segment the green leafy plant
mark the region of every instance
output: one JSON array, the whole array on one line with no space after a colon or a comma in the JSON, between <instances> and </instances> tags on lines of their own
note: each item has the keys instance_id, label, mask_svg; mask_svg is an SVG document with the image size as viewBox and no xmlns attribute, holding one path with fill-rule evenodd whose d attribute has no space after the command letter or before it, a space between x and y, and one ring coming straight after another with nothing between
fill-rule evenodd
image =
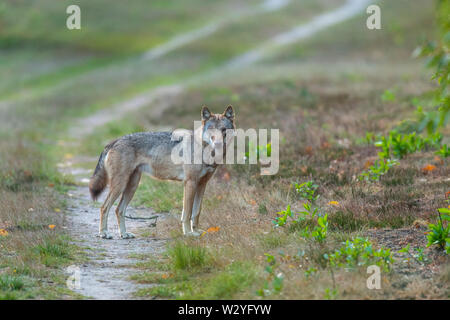
<instances>
[{"instance_id":1,"label":"green leafy plant","mask_svg":"<svg viewBox=\"0 0 450 320\"><path fill-rule=\"evenodd\" d=\"M326 214L323 215L318 212L318 208L313 208L309 203L305 203L304 206L305 210L298 213L301 214L294 223L300 225L305 225L301 231L301 236L305 238L314 238L317 242L322 243L326 240L328 229L328 215Z\"/></svg>"},{"instance_id":2,"label":"green leafy plant","mask_svg":"<svg viewBox=\"0 0 450 320\"><path fill-rule=\"evenodd\" d=\"M338 291L335 287L334 289L326 288L325 290L324 299L329 300L334 300L338 298Z\"/></svg>"},{"instance_id":3,"label":"green leafy plant","mask_svg":"<svg viewBox=\"0 0 450 320\"><path fill-rule=\"evenodd\" d=\"M439 150L435 152L435 154L440 156L444 158L448 157L449 155L450 157L450 150L447 145L448 144L443 144L441 148L440 150L439 148Z\"/></svg>"},{"instance_id":4,"label":"green leafy plant","mask_svg":"<svg viewBox=\"0 0 450 320\"><path fill-rule=\"evenodd\" d=\"M383 148L382 149L382 151L378 153L379 158L382 159L389 159L390 157L390 139L383 136L381 136L374 144L375 146Z\"/></svg>"},{"instance_id":5,"label":"green leafy plant","mask_svg":"<svg viewBox=\"0 0 450 320\"><path fill-rule=\"evenodd\" d=\"M263 288L259 289L256 294L263 297L268 296L274 294L279 294L283 287L284 276L281 272L277 272L278 264L274 256L270 254L265 253L267 265L265 268L265 272L268 274L267 278L264 283Z\"/></svg>"},{"instance_id":6,"label":"green leafy plant","mask_svg":"<svg viewBox=\"0 0 450 320\"><path fill-rule=\"evenodd\" d=\"M310 202L303 203L304 210L301 211L294 214L291 210L290 204L287 206L286 210L276 213L280 216L273 221L276 227L280 227L284 226L288 223L288 219L290 216L292 225L301 226L302 228L301 232L301 236L307 238L313 238L320 243L324 242L327 236L328 226L328 214L319 214L319 208L312 206Z\"/></svg>"},{"instance_id":7,"label":"green leafy plant","mask_svg":"<svg viewBox=\"0 0 450 320\"><path fill-rule=\"evenodd\" d=\"M448 13L450 10L450 1L438 1L437 20L440 38L438 41L430 41L424 45L416 49L415 56L426 57L426 66L435 70L431 80L436 80L438 87L435 89L432 103L433 107L430 111L425 111L419 106L417 111L419 123L418 128L419 132L426 129L429 134L436 132L440 128L446 125L450 118L450 92L447 87L450 81L449 67L450 59L450 23L448 17Z\"/></svg>"},{"instance_id":8,"label":"green leafy plant","mask_svg":"<svg viewBox=\"0 0 450 320\"><path fill-rule=\"evenodd\" d=\"M419 247L414 249L413 253L410 252L410 244L407 245L407 246L398 251L398 253L404 253L408 255L413 258L419 262L424 263L428 263L430 262L426 255L424 251L424 248ZM409 261L409 257L408 259L405 261Z\"/></svg>"},{"instance_id":9,"label":"green leafy plant","mask_svg":"<svg viewBox=\"0 0 450 320\"><path fill-rule=\"evenodd\" d=\"M366 145L371 145L373 142L375 138L375 134L371 132L366 132L366 135L364 141L368 144Z\"/></svg>"},{"instance_id":10,"label":"green leafy plant","mask_svg":"<svg viewBox=\"0 0 450 320\"><path fill-rule=\"evenodd\" d=\"M319 209L318 207L314 207L308 202L307 202L303 204L303 206L304 210L303 210L298 213L299 215L295 222L295 223L299 223L307 219L314 219L318 213Z\"/></svg>"},{"instance_id":11,"label":"green leafy plant","mask_svg":"<svg viewBox=\"0 0 450 320\"><path fill-rule=\"evenodd\" d=\"M289 204L286 209L287 210L277 212L278 218L277 216L273 222L275 226L280 227L285 226L288 222L288 218L291 218L293 224L297 224L305 222L305 220L310 219L314 219L318 213L319 208L315 207L309 202L304 202L303 205L304 210L296 213L293 213Z\"/></svg>"},{"instance_id":12,"label":"green leafy plant","mask_svg":"<svg viewBox=\"0 0 450 320\"><path fill-rule=\"evenodd\" d=\"M294 186L296 191L299 195L301 199L309 200L312 204L313 203L321 196L317 194L318 185L316 184L312 181L308 181L300 184L296 183L295 184Z\"/></svg>"},{"instance_id":13,"label":"green leafy plant","mask_svg":"<svg viewBox=\"0 0 450 320\"><path fill-rule=\"evenodd\" d=\"M415 132L408 134L399 133L395 129L389 132L388 137L380 136L374 145L382 148L382 151L378 153L380 159L387 159L391 158L402 159L408 154L428 148L440 148L440 143L442 139L442 135L437 132L432 134L428 137L422 137Z\"/></svg>"},{"instance_id":14,"label":"green leafy plant","mask_svg":"<svg viewBox=\"0 0 450 320\"><path fill-rule=\"evenodd\" d=\"M364 180L365 181L371 182L378 181L380 180L381 176L385 175L389 170L389 169L398 164L398 161L394 159L395 160L387 159L377 159L374 164L369 167L368 170L362 172L358 177L360 181Z\"/></svg>"},{"instance_id":15,"label":"green leafy plant","mask_svg":"<svg viewBox=\"0 0 450 320\"><path fill-rule=\"evenodd\" d=\"M420 262L425 263L429 262L429 261L424 252L424 248L418 247L419 248L414 248L415 254L413 254L413 256L416 260Z\"/></svg>"},{"instance_id":16,"label":"green leafy plant","mask_svg":"<svg viewBox=\"0 0 450 320\"><path fill-rule=\"evenodd\" d=\"M390 90L385 90L381 96L382 101L387 102L391 102L395 101L396 97L394 92Z\"/></svg>"},{"instance_id":17,"label":"green leafy plant","mask_svg":"<svg viewBox=\"0 0 450 320\"><path fill-rule=\"evenodd\" d=\"M327 259L332 267L337 267L335 266L351 268L375 264L387 271L389 270L394 261L390 249L381 248L377 250L373 248L372 243L366 238L358 237L353 240L347 240L342 247L336 250L331 254L325 254L323 258Z\"/></svg>"},{"instance_id":18,"label":"green leafy plant","mask_svg":"<svg viewBox=\"0 0 450 320\"><path fill-rule=\"evenodd\" d=\"M286 225L288 218L293 216L290 205L288 205L286 209L286 210L278 212L277 213L279 216L275 218L276 219L272 222L278 227L281 227L285 225Z\"/></svg>"},{"instance_id":19,"label":"green leafy plant","mask_svg":"<svg viewBox=\"0 0 450 320\"><path fill-rule=\"evenodd\" d=\"M328 226L327 214L323 215L325 216L319 216L317 219L317 226L315 226L311 233L312 238L313 237L320 243L324 242L327 236Z\"/></svg>"},{"instance_id":20,"label":"green leafy plant","mask_svg":"<svg viewBox=\"0 0 450 320\"><path fill-rule=\"evenodd\" d=\"M439 219L437 224L429 224L428 226L429 228L427 236L428 241L427 248L433 245L437 245L440 249L445 249L448 254L450 251L450 227L448 223L450 220L450 209L446 208L438 208L438 215Z\"/></svg>"},{"instance_id":21,"label":"green leafy plant","mask_svg":"<svg viewBox=\"0 0 450 320\"><path fill-rule=\"evenodd\" d=\"M308 278L316 273L317 273L318 269L313 267L309 267L304 273L305 277Z\"/></svg>"}]
</instances>

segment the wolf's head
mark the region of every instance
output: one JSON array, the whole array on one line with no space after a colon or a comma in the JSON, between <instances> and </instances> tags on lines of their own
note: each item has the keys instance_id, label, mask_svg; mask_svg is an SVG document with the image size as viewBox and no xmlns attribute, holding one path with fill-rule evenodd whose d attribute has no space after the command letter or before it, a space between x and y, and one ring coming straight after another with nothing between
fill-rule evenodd
<instances>
[{"instance_id":1,"label":"wolf's head","mask_svg":"<svg viewBox=\"0 0 450 320\"><path fill-rule=\"evenodd\" d=\"M230 138L235 128L234 119L234 111L232 106L228 106L222 114L215 114L211 113L207 107L203 107L201 111L202 125L202 139L203 143L210 146L215 150L222 148L226 149L227 137Z\"/></svg>"}]
</instances>

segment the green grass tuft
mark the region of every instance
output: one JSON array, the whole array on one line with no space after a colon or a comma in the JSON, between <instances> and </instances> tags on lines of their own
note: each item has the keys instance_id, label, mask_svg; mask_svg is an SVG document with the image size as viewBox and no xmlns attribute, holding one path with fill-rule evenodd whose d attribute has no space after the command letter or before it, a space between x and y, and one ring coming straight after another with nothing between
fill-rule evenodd
<instances>
[{"instance_id":1,"label":"green grass tuft","mask_svg":"<svg viewBox=\"0 0 450 320\"><path fill-rule=\"evenodd\" d=\"M168 253L173 270L186 270L199 269L209 264L211 260L209 255L206 249L202 247L198 247L185 244L181 242L176 242L173 246L169 248Z\"/></svg>"}]
</instances>

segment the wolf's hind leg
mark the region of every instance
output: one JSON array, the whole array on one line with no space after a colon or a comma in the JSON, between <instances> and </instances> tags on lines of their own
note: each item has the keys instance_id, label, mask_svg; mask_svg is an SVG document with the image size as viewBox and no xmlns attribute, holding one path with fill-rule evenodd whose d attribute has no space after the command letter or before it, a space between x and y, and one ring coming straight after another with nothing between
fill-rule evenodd
<instances>
[{"instance_id":1,"label":"wolf's hind leg","mask_svg":"<svg viewBox=\"0 0 450 320\"><path fill-rule=\"evenodd\" d=\"M118 188L111 185L109 193L106 198L105 201L100 210L100 221L99 232L98 236L102 238L108 239L112 239L112 235L107 231L107 225L109 212L116 199L117 199L122 192L122 190Z\"/></svg>"},{"instance_id":2,"label":"wolf's hind leg","mask_svg":"<svg viewBox=\"0 0 450 320\"><path fill-rule=\"evenodd\" d=\"M136 168L130 177L126 187L123 193L119 204L116 209L116 214L121 238L124 239L135 238L134 234L126 231L125 219L125 215L126 209L129 203L132 199L139 184L142 174L140 168Z\"/></svg>"}]
</instances>

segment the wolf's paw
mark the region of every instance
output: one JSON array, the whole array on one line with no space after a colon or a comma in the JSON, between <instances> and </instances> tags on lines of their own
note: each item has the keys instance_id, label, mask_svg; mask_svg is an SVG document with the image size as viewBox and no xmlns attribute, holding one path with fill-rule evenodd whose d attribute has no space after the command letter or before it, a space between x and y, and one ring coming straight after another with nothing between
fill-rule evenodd
<instances>
[{"instance_id":1,"label":"wolf's paw","mask_svg":"<svg viewBox=\"0 0 450 320\"><path fill-rule=\"evenodd\" d=\"M198 231L191 231L186 233L185 232L185 236L194 237L200 237L202 233Z\"/></svg>"},{"instance_id":2,"label":"wolf's paw","mask_svg":"<svg viewBox=\"0 0 450 320\"><path fill-rule=\"evenodd\" d=\"M103 232L98 232L100 233L96 236L104 239L112 239L113 237L110 233L106 231L101 231Z\"/></svg>"},{"instance_id":3,"label":"wolf's paw","mask_svg":"<svg viewBox=\"0 0 450 320\"><path fill-rule=\"evenodd\" d=\"M206 231L198 228L194 228L193 230L192 228L192 232L193 232L197 233L201 235L205 233L206 233Z\"/></svg>"},{"instance_id":4,"label":"wolf's paw","mask_svg":"<svg viewBox=\"0 0 450 320\"><path fill-rule=\"evenodd\" d=\"M130 239L135 238L135 235L134 234L129 232L125 232L123 235L122 233L120 237L123 239Z\"/></svg>"}]
</instances>

